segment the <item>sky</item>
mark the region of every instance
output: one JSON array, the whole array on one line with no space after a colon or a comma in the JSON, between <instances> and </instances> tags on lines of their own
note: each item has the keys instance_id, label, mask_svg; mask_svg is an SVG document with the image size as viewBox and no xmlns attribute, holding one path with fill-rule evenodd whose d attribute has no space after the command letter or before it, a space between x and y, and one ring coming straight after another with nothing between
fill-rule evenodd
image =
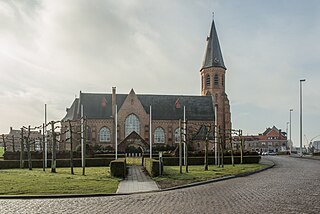
<instances>
[{"instance_id":1,"label":"sky","mask_svg":"<svg viewBox=\"0 0 320 214\"><path fill-rule=\"evenodd\" d=\"M295 146L299 145L299 79L307 79L303 84L303 145L313 138L320 140L320 90L320 2L316 0L303 1L299 0L216 0L116 0L67 0L30 1L24 0L0 0L0 133L8 133L10 127L17 129L24 125L38 126L42 124L44 119L44 104L48 105L48 120L61 120L79 92L88 92L111 93L111 88L116 85L118 93L128 93L132 87L137 94L169 94L200 95L200 69L204 54L206 38L209 32L213 14L226 68L226 91L230 100L233 128L242 129L244 134L260 134L268 127L276 126L283 131L287 130L289 119L289 109L293 109L292 116L292 139Z\"/></svg>"}]
</instances>

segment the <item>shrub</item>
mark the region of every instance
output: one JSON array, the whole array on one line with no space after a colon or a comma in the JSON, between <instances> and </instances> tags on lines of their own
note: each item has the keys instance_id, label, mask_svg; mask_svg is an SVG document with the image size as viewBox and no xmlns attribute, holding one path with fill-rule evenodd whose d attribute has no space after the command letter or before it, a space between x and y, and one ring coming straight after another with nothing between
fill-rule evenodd
<instances>
[{"instance_id":1,"label":"shrub","mask_svg":"<svg viewBox=\"0 0 320 214\"><path fill-rule=\"evenodd\" d=\"M126 160L124 159L116 159L118 160L114 160L110 162L110 166L111 176L123 178L125 178L126 174Z\"/></svg>"},{"instance_id":2,"label":"shrub","mask_svg":"<svg viewBox=\"0 0 320 214\"><path fill-rule=\"evenodd\" d=\"M148 158L144 158L144 162L143 164L145 168L151 177L155 177L159 176L160 172L159 168L160 162L159 160L156 160Z\"/></svg>"},{"instance_id":3,"label":"shrub","mask_svg":"<svg viewBox=\"0 0 320 214\"><path fill-rule=\"evenodd\" d=\"M163 157L163 161L165 166L178 166L179 164L179 158L177 157ZM188 157L188 165L204 165L204 157ZM259 162L261 158L260 156L244 156L243 158L243 162L244 164L259 163ZM224 156L224 164L230 164L232 163L231 158L231 156ZM236 164L240 164L241 159L240 156L234 156L234 163ZM209 164L214 164L215 158L212 156L211 156L208 158Z\"/></svg>"},{"instance_id":4,"label":"shrub","mask_svg":"<svg viewBox=\"0 0 320 214\"><path fill-rule=\"evenodd\" d=\"M86 158L86 164L85 162L86 167L106 166L108 166L113 159L114 161L114 158ZM20 161L18 160L0 160L0 169L5 169L20 168ZM57 162L57 167L70 167L70 160L68 159L58 159ZM42 168L43 166L43 160L32 160L32 167L35 168ZM77 158L73 160L74 167L80 167L82 166L81 159ZM23 164L24 162L24 168L28 168L28 161L24 159ZM51 167L51 159L48 159L48 167Z\"/></svg>"}]
</instances>

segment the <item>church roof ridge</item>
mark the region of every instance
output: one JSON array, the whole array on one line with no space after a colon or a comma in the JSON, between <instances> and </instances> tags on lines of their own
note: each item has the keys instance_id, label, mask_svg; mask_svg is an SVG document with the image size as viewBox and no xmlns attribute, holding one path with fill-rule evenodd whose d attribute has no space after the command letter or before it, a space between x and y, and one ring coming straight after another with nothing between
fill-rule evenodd
<instances>
[{"instance_id":1,"label":"church roof ridge","mask_svg":"<svg viewBox=\"0 0 320 214\"><path fill-rule=\"evenodd\" d=\"M212 96L197 96L175 95L143 95L135 94L141 103L146 113L149 113L149 106L152 105L153 119L160 120L177 120L183 118L183 108L177 108L176 103L178 99L181 106L186 106L186 112L188 119L195 120L214 120L214 109L212 103ZM82 93L80 99L76 98L71 107L67 109L67 113L63 120L76 119L79 117L79 103L83 104L84 108L84 114L91 119L107 119L112 117L112 93ZM116 102L119 110L129 94L116 94ZM101 101L105 98L104 102Z\"/></svg>"}]
</instances>

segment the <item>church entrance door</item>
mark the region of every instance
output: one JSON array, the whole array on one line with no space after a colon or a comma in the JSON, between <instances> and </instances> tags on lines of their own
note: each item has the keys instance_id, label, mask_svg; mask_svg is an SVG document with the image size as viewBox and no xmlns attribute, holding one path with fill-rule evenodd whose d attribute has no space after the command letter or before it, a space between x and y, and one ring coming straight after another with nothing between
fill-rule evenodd
<instances>
[{"instance_id":1,"label":"church entrance door","mask_svg":"<svg viewBox=\"0 0 320 214\"><path fill-rule=\"evenodd\" d=\"M141 164L141 158L143 155L145 153L149 151L149 146L146 142L139 134L134 131L128 135L119 145L118 147L118 151L121 152L126 153L126 156L129 157L140 157L140 166ZM129 160L128 158L127 161Z\"/></svg>"}]
</instances>

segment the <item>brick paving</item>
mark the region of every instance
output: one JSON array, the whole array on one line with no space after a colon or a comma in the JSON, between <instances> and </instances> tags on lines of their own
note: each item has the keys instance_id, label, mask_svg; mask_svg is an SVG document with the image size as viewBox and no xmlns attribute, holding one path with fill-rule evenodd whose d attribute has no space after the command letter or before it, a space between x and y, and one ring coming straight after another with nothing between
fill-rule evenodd
<instances>
[{"instance_id":1,"label":"brick paving","mask_svg":"<svg viewBox=\"0 0 320 214\"><path fill-rule=\"evenodd\" d=\"M0 213L172 213L176 214L181 213L275 213L320 213L320 161L306 159L274 156L276 157L263 157L272 159L277 165L273 168L250 176L237 178L223 181L179 190L139 194L107 197L79 198L60 199L12 200L0 200Z\"/></svg>"},{"instance_id":2,"label":"brick paving","mask_svg":"<svg viewBox=\"0 0 320 214\"><path fill-rule=\"evenodd\" d=\"M143 170L143 166L131 165L133 166L129 166L128 171L128 173L127 178L120 182L117 192L118 193L127 193L142 192L155 190L159 190L159 189L155 181L152 180L149 176L145 174Z\"/></svg>"}]
</instances>

